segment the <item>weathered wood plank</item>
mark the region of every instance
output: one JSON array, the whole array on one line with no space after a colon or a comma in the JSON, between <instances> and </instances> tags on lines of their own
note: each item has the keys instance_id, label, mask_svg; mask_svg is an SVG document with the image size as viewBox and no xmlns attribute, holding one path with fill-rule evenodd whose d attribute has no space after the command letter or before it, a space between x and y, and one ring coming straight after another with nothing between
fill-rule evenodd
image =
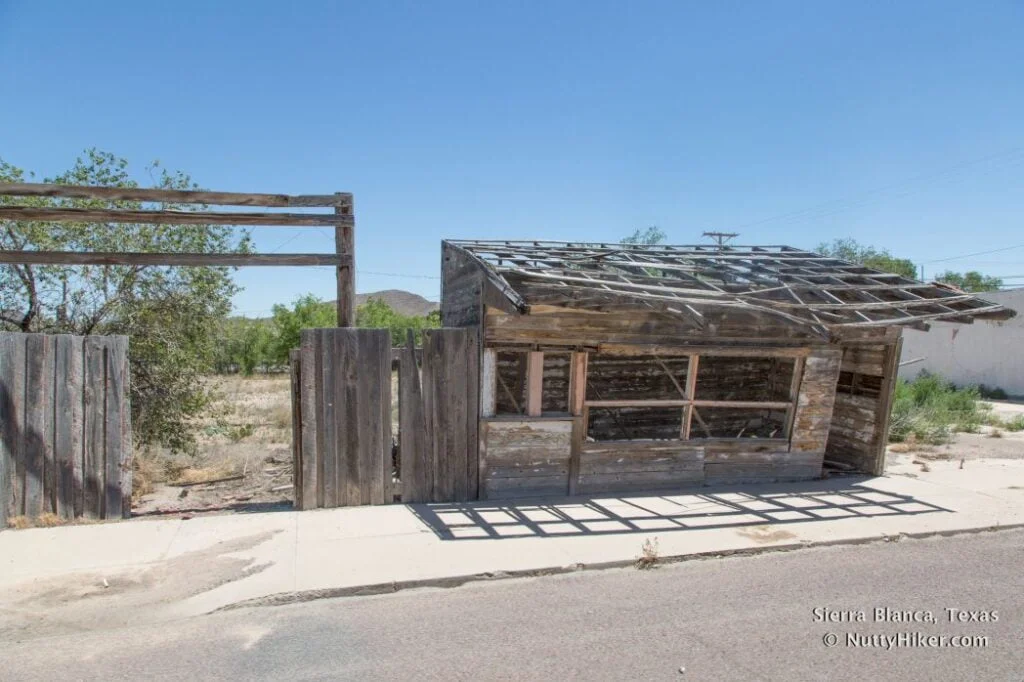
<instances>
[{"instance_id":1,"label":"weathered wood plank","mask_svg":"<svg viewBox=\"0 0 1024 682\"><path fill-rule=\"evenodd\" d=\"M446 344L448 337L439 331L424 332L424 378L425 388L431 393L432 412L426 416L433 425L432 434L433 471L434 475L433 488L433 502L454 501L454 483L451 479L450 461L448 456L450 432L449 421L449 406L446 402L449 393L448 374L446 370ZM425 372L429 365L430 370L429 375ZM429 376L429 389L426 388Z\"/></svg>"},{"instance_id":2,"label":"weathered wood plank","mask_svg":"<svg viewBox=\"0 0 1024 682\"><path fill-rule=\"evenodd\" d=\"M0 420L0 457L4 462L6 481L0 491L0 506L3 510L0 514L7 518L22 515L24 511L25 465L25 430L24 426L25 404L26 334L0 333L0 409Z\"/></svg>"},{"instance_id":3,"label":"weathered wood plank","mask_svg":"<svg viewBox=\"0 0 1024 682\"><path fill-rule=\"evenodd\" d=\"M681 471L659 471L628 473L581 473L577 490L582 494L592 494L676 490L699 486L705 481L703 469Z\"/></svg>"},{"instance_id":4,"label":"weathered wood plank","mask_svg":"<svg viewBox=\"0 0 1024 682\"><path fill-rule=\"evenodd\" d=\"M797 358L794 363L788 394L790 401L790 405L786 408L785 427L784 434L786 438L790 438L793 431L793 425L796 413L796 407L799 400L800 390L803 377L804 358Z\"/></svg>"},{"instance_id":5,"label":"weathered wood plank","mask_svg":"<svg viewBox=\"0 0 1024 682\"><path fill-rule=\"evenodd\" d=\"M444 370L448 378L449 393L447 397L448 409L447 421L449 449L446 459L448 464L448 475L451 479L451 488L454 501L467 501L469 496L467 483L468 463L468 379L465 364L470 353L467 331L460 330L453 334L448 334L449 339L445 346Z\"/></svg>"},{"instance_id":6,"label":"weathered wood plank","mask_svg":"<svg viewBox=\"0 0 1024 682\"><path fill-rule=\"evenodd\" d=\"M467 452L466 457L467 472L466 473L467 487L466 500L479 500L479 461L480 387L480 363L482 355L482 344L478 328L467 328L466 333L466 363L465 367L467 391L465 420L467 435L466 448Z\"/></svg>"},{"instance_id":7,"label":"weathered wood plank","mask_svg":"<svg viewBox=\"0 0 1024 682\"><path fill-rule=\"evenodd\" d=\"M532 497L560 497L565 495L565 476L560 474L555 476L540 476L499 478L489 477L484 481L483 498L489 500L527 498Z\"/></svg>"},{"instance_id":8,"label":"weathered wood plank","mask_svg":"<svg viewBox=\"0 0 1024 682\"><path fill-rule=\"evenodd\" d=\"M279 226L327 226L351 224L351 217L332 214L302 213L240 212L113 209L70 208L15 206L0 206L0 219L18 221L75 222L172 224L177 225L248 225Z\"/></svg>"},{"instance_id":9,"label":"weathered wood plank","mask_svg":"<svg viewBox=\"0 0 1024 682\"><path fill-rule=\"evenodd\" d=\"M425 502L430 500L433 475L431 471L432 461L424 423L424 411L419 369L417 365L413 331L409 329L407 339L407 345L402 351L399 369L399 422L400 460L403 503Z\"/></svg>"},{"instance_id":10,"label":"weathered wood plank","mask_svg":"<svg viewBox=\"0 0 1024 682\"><path fill-rule=\"evenodd\" d=\"M530 416L538 416L542 415L543 381L543 370L544 352L529 352L527 356L527 384L526 413Z\"/></svg>"},{"instance_id":11,"label":"weathered wood plank","mask_svg":"<svg viewBox=\"0 0 1024 682\"><path fill-rule=\"evenodd\" d=\"M725 451L711 449L705 453L705 462L711 464L769 463L783 465L821 465L822 459L822 452L802 452L772 451L768 450L760 451L754 449L743 451Z\"/></svg>"},{"instance_id":12,"label":"weathered wood plank","mask_svg":"<svg viewBox=\"0 0 1024 682\"><path fill-rule=\"evenodd\" d=\"M90 518L101 518L103 509L105 476L105 422L103 412L105 404L107 357L106 349L103 337L87 336L83 341L84 388L83 399L83 476L84 480L83 503L83 516Z\"/></svg>"},{"instance_id":13,"label":"weathered wood plank","mask_svg":"<svg viewBox=\"0 0 1024 682\"><path fill-rule=\"evenodd\" d=\"M364 406L364 418L367 434L366 443L367 457L371 465L370 483L371 504L384 504L392 502L391 413L390 391L391 387L390 355L391 341L390 332L385 329L375 329L366 334L368 341L364 344L360 342L363 357L360 366L365 368L370 380L370 389L366 396L360 396L360 404Z\"/></svg>"},{"instance_id":14,"label":"weathered wood plank","mask_svg":"<svg viewBox=\"0 0 1024 682\"><path fill-rule=\"evenodd\" d=\"M302 495L302 420L301 403L302 399L301 382L301 355L299 349L290 349L289 353L290 381L292 458L293 494L293 504L296 509L301 509L300 502Z\"/></svg>"},{"instance_id":15,"label":"weathered wood plank","mask_svg":"<svg viewBox=\"0 0 1024 682\"><path fill-rule=\"evenodd\" d=\"M55 489L48 479L54 469L53 450L53 358L51 337L43 334L28 334L26 341L26 379L25 394L26 406L24 427L26 435L25 515L34 518L52 510L52 499L46 499Z\"/></svg>"},{"instance_id":16,"label":"weathered wood plank","mask_svg":"<svg viewBox=\"0 0 1024 682\"><path fill-rule=\"evenodd\" d=\"M462 249L443 241L442 247L441 317L443 325L447 327L466 327L478 325L483 321L483 291L485 278L483 266Z\"/></svg>"},{"instance_id":17,"label":"weathered wood plank","mask_svg":"<svg viewBox=\"0 0 1024 682\"><path fill-rule=\"evenodd\" d=\"M430 331L424 331L423 338L421 385L423 408L423 424L425 453L422 460L425 464L423 473L424 479L422 488L425 493L429 493L429 497L423 501L439 501L441 493L436 486L443 474L437 470L438 462L436 454L438 447L437 419L436 414L438 409L437 388L437 379L435 375L438 370L438 361Z\"/></svg>"},{"instance_id":18,"label":"weathered wood plank","mask_svg":"<svg viewBox=\"0 0 1024 682\"><path fill-rule=\"evenodd\" d=\"M105 453L103 493L104 497L103 515L108 519L125 517L125 501L123 495L123 479L126 473L130 476L130 469L125 473L124 467L126 459L130 461L131 451L131 444L124 442L124 421L129 418L126 398L129 379L128 374L127 337L121 336L105 337L105 344L107 348L107 370L105 378ZM129 491L129 511L130 509L130 489Z\"/></svg>"},{"instance_id":19,"label":"weathered wood plank","mask_svg":"<svg viewBox=\"0 0 1024 682\"><path fill-rule=\"evenodd\" d=\"M841 358L841 351L837 349L816 349L805 359L799 397L793 422L791 437L791 451L825 451L840 368Z\"/></svg>"},{"instance_id":20,"label":"weathered wood plank","mask_svg":"<svg viewBox=\"0 0 1024 682\"><path fill-rule=\"evenodd\" d=\"M720 439L699 439L699 444L705 448L706 452L746 452L750 451L759 452L787 452L789 448L789 440L785 438L776 438L772 439L764 438L722 438Z\"/></svg>"},{"instance_id":21,"label":"weathered wood plank","mask_svg":"<svg viewBox=\"0 0 1024 682\"><path fill-rule=\"evenodd\" d=\"M480 416L486 418L495 416L497 412L497 351L490 349L483 350L480 378Z\"/></svg>"},{"instance_id":22,"label":"weathered wood plank","mask_svg":"<svg viewBox=\"0 0 1024 682\"><path fill-rule=\"evenodd\" d=\"M886 448L888 441L892 406L896 384L898 379L899 360L901 355L903 339L898 336L894 343L887 347L882 385L880 389L876 424L877 426L873 447L871 467L868 472L878 476L883 475L885 470Z\"/></svg>"},{"instance_id":23,"label":"weathered wood plank","mask_svg":"<svg viewBox=\"0 0 1024 682\"><path fill-rule=\"evenodd\" d=\"M600 441L583 443L581 451L583 456L591 459L604 456L611 457L640 457L664 455L673 455L695 461L702 460L704 456L704 445L692 442L676 441L644 440L634 440L630 441Z\"/></svg>"},{"instance_id":24,"label":"weathered wood plank","mask_svg":"<svg viewBox=\"0 0 1024 682\"><path fill-rule=\"evenodd\" d=\"M726 463L706 463L705 468L705 485L719 485L741 483L753 483L777 481L802 480L808 480L819 478L821 474L821 465L796 465L765 463L749 463L745 462L740 464Z\"/></svg>"},{"instance_id":25,"label":"weathered wood plank","mask_svg":"<svg viewBox=\"0 0 1024 682\"><path fill-rule=\"evenodd\" d=\"M569 409L573 417L570 446L570 457L567 486L568 495L575 495L577 491L580 463L581 451L586 438L588 411L585 405L586 399L589 354L585 352L574 352L570 358L570 388Z\"/></svg>"},{"instance_id":26,"label":"weathered wood plank","mask_svg":"<svg viewBox=\"0 0 1024 682\"><path fill-rule=\"evenodd\" d=\"M0 196L41 197L54 197L119 201L134 201L160 203L279 207L331 207L351 202L353 196L349 193L339 193L328 195L292 195L265 193L240 193L194 190L173 190L150 188L104 187L65 185L37 183L0 183Z\"/></svg>"},{"instance_id":27,"label":"weathered wood plank","mask_svg":"<svg viewBox=\"0 0 1024 682\"><path fill-rule=\"evenodd\" d=\"M360 419L359 402L364 387L360 383L361 369L358 362L359 342L357 336L349 331L338 330L332 333L334 348L332 362L338 363L343 378L339 386L341 392L338 397L336 419L340 420L341 439L338 446L340 452L339 475L344 475L344 505L349 506L368 504L370 499L368 477L372 466L364 464L362 454L363 424ZM364 381L368 381L363 370Z\"/></svg>"},{"instance_id":28,"label":"weathered wood plank","mask_svg":"<svg viewBox=\"0 0 1024 682\"><path fill-rule=\"evenodd\" d=\"M301 441L302 470L301 477L301 494L296 494L296 506L300 509L317 509L318 469L319 452L318 447L319 415L317 394L318 336L316 330L302 330L300 334L301 392L301 412L302 416Z\"/></svg>"},{"instance_id":29,"label":"weathered wood plank","mask_svg":"<svg viewBox=\"0 0 1024 682\"><path fill-rule=\"evenodd\" d=\"M656 345L639 342L634 344L601 343L597 351L603 355L628 357L633 356L650 356L655 355L665 358L689 356L694 354L716 357L751 357L755 358L774 357L804 357L811 351L809 346L731 346L690 344L668 345Z\"/></svg>"},{"instance_id":30,"label":"weathered wood plank","mask_svg":"<svg viewBox=\"0 0 1024 682\"><path fill-rule=\"evenodd\" d=\"M227 266L231 267L248 266L323 266L336 265L340 268L351 262L351 257L332 254L240 254L188 253L93 252L40 251L25 250L21 251L0 251L0 264L73 265L129 265L152 266Z\"/></svg>"},{"instance_id":31,"label":"weathered wood plank","mask_svg":"<svg viewBox=\"0 0 1024 682\"><path fill-rule=\"evenodd\" d=\"M353 327L355 323L355 254L353 204L350 194L348 200L336 206L335 211L336 216L341 222L335 228L335 252L338 260L336 274L337 296L336 300L337 310L337 322L339 327Z\"/></svg>"},{"instance_id":32,"label":"weathered wood plank","mask_svg":"<svg viewBox=\"0 0 1024 682\"><path fill-rule=\"evenodd\" d=\"M425 421L433 454L433 501L452 501L468 499L475 484L470 478L480 479L478 469L468 460L478 457L479 436L474 425L478 418L479 396L469 385L471 376L474 382L479 380L479 354L474 329L431 329L424 333L423 372L423 387L425 398Z\"/></svg>"},{"instance_id":33,"label":"weathered wood plank","mask_svg":"<svg viewBox=\"0 0 1024 682\"><path fill-rule=\"evenodd\" d=\"M344 413L344 395L338 395L344 390L342 384L345 361L344 350L337 345L342 342L342 337L327 329L319 329L315 331L319 339L319 344L322 398L319 402L320 416L319 422L323 437L320 445L322 500L318 506L333 508L344 504L340 487L340 468L344 465L342 460L345 454L344 448L341 444L342 434L339 430L349 424L343 422L338 417Z\"/></svg>"}]
</instances>

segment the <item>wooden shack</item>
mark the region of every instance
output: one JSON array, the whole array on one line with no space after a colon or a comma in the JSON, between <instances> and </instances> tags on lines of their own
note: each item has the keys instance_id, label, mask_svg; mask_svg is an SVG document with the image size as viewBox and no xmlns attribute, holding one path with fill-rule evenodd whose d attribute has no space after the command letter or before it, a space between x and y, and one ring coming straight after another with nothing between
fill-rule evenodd
<instances>
[{"instance_id":1,"label":"wooden shack","mask_svg":"<svg viewBox=\"0 0 1024 682\"><path fill-rule=\"evenodd\" d=\"M479 496L485 499L538 495L595 494L670 489L709 484L820 478L825 463L840 469L880 474L884 469L888 424L903 327L921 328L935 320L1007 319L1014 312L949 287L916 281L788 246L657 246L536 241L447 241L442 244L442 319L445 327L476 327L480 337L478 446Z\"/></svg>"}]
</instances>

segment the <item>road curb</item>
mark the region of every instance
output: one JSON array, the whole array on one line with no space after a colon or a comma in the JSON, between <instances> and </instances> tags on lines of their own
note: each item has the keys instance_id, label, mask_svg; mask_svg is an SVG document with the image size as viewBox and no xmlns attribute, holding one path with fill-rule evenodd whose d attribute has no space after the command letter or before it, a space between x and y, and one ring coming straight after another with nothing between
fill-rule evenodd
<instances>
[{"instance_id":1,"label":"road curb","mask_svg":"<svg viewBox=\"0 0 1024 682\"><path fill-rule=\"evenodd\" d=\"M488 572L446 577L378 583L355 586L278 593L231 603L208 612L208 614L247 608L289 605L323 599L380 595L418 588L456 588L468 583L562 575L584 571L592 571L631 567L636 565L636 559L585 564L581 563L558 567ZM1024 523L982 527L876 536L820 541L811 541L658 557L652 568L662 565L720 558L751 556L807 549L916 540L1023 529Z\"/></svg>"}]
</instances>

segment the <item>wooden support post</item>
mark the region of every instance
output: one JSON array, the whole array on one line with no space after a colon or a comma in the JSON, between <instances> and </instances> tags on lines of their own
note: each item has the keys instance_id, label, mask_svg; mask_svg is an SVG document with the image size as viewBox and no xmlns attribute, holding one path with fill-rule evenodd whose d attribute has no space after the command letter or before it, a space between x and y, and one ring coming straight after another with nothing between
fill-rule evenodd
<instances>
[{"instance_id":1,"label":"wooden support post","mask_svg":"<svg viewBox=\"0 0 1024 682\"><path fill-rule=\"evenodd\" d=\"M681 436L684 441L690 438L691 427L694 411L693 403L695 392L699 362L699 355L694 354L688 357L685 391L685 399L691 402L684 407L683 416L682 431Z\"/></svg>"},{"instance_id":2,"label":"wooden support post","mask_svg":"<svg viewBox=\"0 0 1024 682\"><path fill-rule=\"evenodd\" d=\"M528 416L541 416L542 412L542 399L544 352L529 352L527 356L527 388L526 411Z\"/></svg>"},{"instance_id":3,"label":"wooden support post","mask_svg":"<svg viewBox=\"0 0 1024 682\"><path fill-rule=\"evenodd\" d=\"M581 451L586 434L588 413L585 406L588 352L573 352L570 358L569 395L569 409L573 417L570 451L568 482L567 491L570 496L576 494L579 476Z\"/></svg>"},{"instance_id":4,"label":"wooden support post","mask_svg":"<svg viewBox=\"0 0 1024 682\"><path fill-rule=\"evenodd\" d=\"M795 417L796 406L798 401L804 366L804 358L797 358L794 360L793 373L789 390L789 395L790 405L787 409L786 414L786 423L784 437L791 440L792 436L792 429Z\"/></svg>"},{"instance_id":5,"label":"wooden support post","mask_svg":"<svg viewBox=\"0 0 1024 682\"><path fill-rule=\"evenodd\" d=\"M345 216L351 219L335 225L335 231L336 253L340 256L347 256L347 261L337 266L337 322L339 327L355 327L355 270L353 200L350 194L338 193L339 203L335 208L336 215Z\"/></svg>"},{"instance_id":6,"label":"wooden support post","mask_svg":"<svg viewBox=\"0 0 1024 682\"><path fill-rule=\"evenodd\" d=\"M886 354L883 367L884 374L879 392L879 402L876 415L876 440L872 445L874 450L874 459L870 473L877 476L884 474L887 447L891 418L891 411L898 374L903 341L902 337L898 336L894 343L886 346ZM902 329L897 330L902 334Z\"/></svg>"},{"instance_id":7,"label":"wooden support post","mask_svg":"<svg viewBox=\"0 0 1024 682\"><path fill-rule=\"evenodd\" d=\"M497 351L490 349L484 349L483 352L480 376L480 417L493 417L496 413L497 387Z\"/></svg>"},{"instance_id":8,"label":"wooden support post","mask_svg":"<svg viewBox=\"0 0 1024 682\"><path fill-rule=\"evenodd\" d=\"M586 392L588 353L584 352L576 352L571 354L570 379L569 383L570 389L570 397L569 401L570 413L575 416L582 415Z\"/></svg>"}]
</instances>

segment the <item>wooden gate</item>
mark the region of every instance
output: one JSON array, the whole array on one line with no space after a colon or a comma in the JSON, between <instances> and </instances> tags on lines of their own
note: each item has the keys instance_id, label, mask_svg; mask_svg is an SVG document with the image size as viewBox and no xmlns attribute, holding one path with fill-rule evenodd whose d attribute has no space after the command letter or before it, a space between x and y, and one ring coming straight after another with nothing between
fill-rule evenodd
<instances>
[{"instance_id":1,"label":"wooden gate","mask_svg":"<svg viewBox=\"0 0 1024 682\"><path fill-rule=\"evenodd\" d=\"M113 518L127 517L130 511L132 442L130 416L127 336L112 337L0 333L0 528L5 527L8 518L18 516L34 518L49 512L67 520L76 517Z\"/></svg>"},{"instance_id":2,"label":"wooden gate","mask_svg":"<svg viewBox=\"0 0 1024 682\"><path fill-rule=\"evenodd\" d=\"M300 509L391 503L399 496L403 502L464 501L478 498L478 399L479 335L476 329L442 329L425 331L422 351L413 348L411 331L408 346L398 352L398 443L392 437L392 354L390 334L387 330L340 328L302 331L300 350L292 352L293 451L296 507ZM393 451L400 452L400 471L393 470Z\"/></svg>"},{"instance_id":3,"label":"wooden gate","mask_svg":"<svg viewBox=\"0 0 1024 682\"><path fill-rule=\"evenodd\" d=\"M424 332L421 373L418 369L410 332L407 346L400 355L399 443L403 502L443 502L476 500L478 496L479 335L475 328L432 329Z\"/></svg>"},{"instance_id":4,"label":"wooden gate","mask_svg":"<svg viewBox=\"0 0 1024 682\"><path fill-rule=\"evenodd\" d=\"M333 328L302 330L297 364L293 364L293 377L298 386L298 401L293 400L294 413L293 428L295 502L298 509L389 503L393 501L391 466L391 343L388 329Z\"/></svg>"}]
</instances>

